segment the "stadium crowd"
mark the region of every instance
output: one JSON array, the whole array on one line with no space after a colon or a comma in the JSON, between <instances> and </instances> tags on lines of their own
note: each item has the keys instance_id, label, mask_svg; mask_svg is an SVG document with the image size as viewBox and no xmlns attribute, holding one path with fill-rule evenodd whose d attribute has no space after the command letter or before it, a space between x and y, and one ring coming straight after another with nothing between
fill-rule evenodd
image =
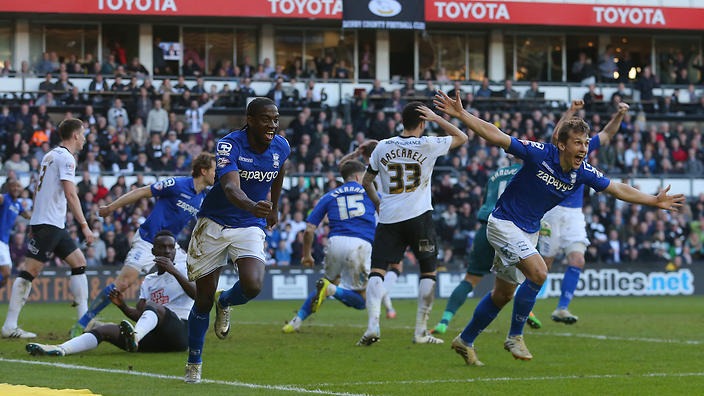
<instances>
[{"instance_id":1,"label":"stadium crowd","mask_svg":"<svg viewBox=\"0 0 704 396\"><path fill-rule=\"evenodd\" d=\"M287 169L292 181L281 202L282 223L268 234L270 265L300 266L306 214L324 193L339 184L337 164L342 156L353 151L365 140L392 137L402 130L399 112L410 98L431 98L436 91L431 80L420 90L411 77L404 88L387 93L377 81L369 91L362 91L349 100L349 117L337 107L320 107L320 94L311 80L302 94L292 87L297 80L280 67L265 68L260 76L241 75L220 90L206 86L201 74L186 73L173 82L166 77L157 90L137 58L127 65L94 62L80 63L74 59L55 64L48 53L34 72L26 63L15 75L46 75L39 92L4 98L0 112L0 173L10 177L30 175L30 182L22 192L23 204L29 210L42 156L58 143L56 124L48 112L63 108L66 115L84 119L88 140L78 159L82 180L77 185L84 211L97 238L93 245L84 247L89 266L122 264L134 232L149 213L152 204L145 199L104 219L98 216L98 206L145 184L143 173L189 174L190 161L203 150L213 152L217 139L238 125L211 126L205 115L213 107L243 107L247 97L254 96L250 81L264 78L273 82L269 96L281 106L298 109L291 122L281 126L281 134L289 140L293 151ZM590 194L584 208L591 244L587 253L587 261L613 263L636 261L668 264L670 268L689 265L704 257L704 195L690 198L690 205L679 213L669 213L616 202L606 195ZM589 161L609 175L622 175L626 178L671 175L698 177L704 173L704 151L697 123L651 122L646 117L653 112L676 111L678 97L673 96L626 115L613 144L595 153ZM469 131L469 142L438 161L433 194L437 227L444 243L438 254L448 267L464 266L478 225L475 214L481 205L484 186L492 172L509 161L501 150L488 146ZM468 109L515 137L536 142L549 142L561 110L547 107L526 109L481 101L496 96L515 100L513 104L540 96L537 82L521 97L506 80L503 91L492 92L486 79L476 92L460 92ZM584 97L586 105L579 115L589 123L595 135L605 126L608 117L593 108L593 89ZM11 241L11 253L16 269L26 253L26 222L18 220ZM93 75L89 94L80 91L70 82L69 71ZM606 114L614 111L619 101L632 98L621 84L618 91L606 103ZM322 260L327 230L321 226L314 245L315 262ZM632 87L644 97L656 84L641 82L651 77L646 74ZM687 112L704 113L704 98L694 98ZM101 173L120 175L114 185L104 185ZM69 213L68 225L73 237L80 240L80 234ZM137 175L136 182L128 185L124 175ZM178 236L181 243L188 242L188 229ZM103 76L108 75L116 81L109 87ZM463 89L459 82L454 89Z\"/></svg>"}]
</instances>

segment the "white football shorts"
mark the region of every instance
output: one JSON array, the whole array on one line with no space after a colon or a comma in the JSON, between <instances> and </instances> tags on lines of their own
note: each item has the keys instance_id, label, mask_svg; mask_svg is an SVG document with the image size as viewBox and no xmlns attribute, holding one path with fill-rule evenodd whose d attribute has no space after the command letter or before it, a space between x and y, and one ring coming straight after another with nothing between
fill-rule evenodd
<instances>
[{"instance_id":1,"label":"white football shorts","mask_svg":"<svg viewBox=\"0 0 704 396\"><path fill-rule=\"evenodd\" d=\"M0 266L8 266L12 269L12 262L10 252L9 245L1 241L0 242Z\"/></svg>"},{"instance_id":2,"label":"white football shorts","mask_svg":"<svg viewBox=\"0 0 704 396\"><path fill-rule=\"evenodd\" d=\"M328 241L325 253L325 277L330 280L334 280L339 276L341 280L341 285L352 290L362 290L366 288L367 281L371 266L371 253L372 247L371 243L362 239L356 237L342 236L332 236Z\"/></svg>"},{"instance_id":3,"label":"white football shorts","mask_svg":"<svg viewBox=\"0 0 704 396\"><path fill-rule=\"evenodd\" d=\"M223 226L210 219L202 217L197 220L193 231L188 250L187 261L188 275L190 280L196 280L227 264L228 256L234 263L239 259L249 257L257 259L265 264L265 233L260 227L231 228Z\"/></svg>"},{"instance_id":4,"label":"white football shorts","mask_svg":"<svg viewBox=\"0 0 704 396\"><path fill-rule=\"evenodd\" d=\"M544 215L542 221L548 223L550 227L550 235L541 235L539 239L539 243L538 247L541 254L545 257L555 257L563 251L567 254L574 252L584 253L589 243L587 236L585 218L581 208L570 208L557 205Z\"/></svg>"},{"instance_id":5,"label":"white football shorts","mask_svg":"<svg viewBox=\"0 0 704 396\"><path fill-rule=\"evenodd\" d=\"M510 283L519 284L525 280L525 276L516 266L520 260L539 253L536 248L539 232L527 233L521 229L512 222L507 220L498 219L490 215L487 225L487 238L489 242L495 250L495 256L492 269L496 276Z\"/></svg>"}]
</instances>

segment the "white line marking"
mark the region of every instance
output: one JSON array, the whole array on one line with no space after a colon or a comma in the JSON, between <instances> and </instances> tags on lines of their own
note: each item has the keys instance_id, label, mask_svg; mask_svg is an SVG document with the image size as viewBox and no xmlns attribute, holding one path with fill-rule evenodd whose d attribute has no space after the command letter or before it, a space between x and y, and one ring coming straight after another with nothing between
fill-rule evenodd
<instances>
[{"instance_id":1,"label":"white line marking","mask_svg":"<svg viewBox=\"0 0 704 396\"><path fill-rule=\"evenodd\" d=\"M464 379L445 379L423 380L378 381L355 382L335 383L323 383L315 384L315 386L353 386L376 385L402 385L425 384L450 383L470 383L493 382L537 381L558 381L578 379L609 379L632 378L653 378L676 377L704 377L704 371L697 373L658 373L634 374L614 374L592 375L547 376L525 377L468 378Z\"/></svg>"},{"instance_id":2,"label":"white line marking","mask_svg":"<svg viewBox=\"0 0 704 396\"><path fill-rule=\"evenodd\" d=\"M101 368L54 362L36 361L0 358L0 362L14 363L45 366L56 368L72 369L107 373L131 375L153 378L183 381L183 377L153 373L128 370L110 369ZM343 392L335 392L318 389L310 389L304 388L294 385L268 385L230 381L202 379L201 383L205 383L247 388L273 390L277 391L307 393L340 396L367 396L363 394L359 394ZM195 384L194 391L197 389Z\"/></svg>"},{"instance_id":3,"label":"white line marking","mask_svg":"<svg viewBox=\"0 0 704 396\"><path fill-rule=\"evenodd\" d=\"M529 337L538 336L570 337L596 339L607 341L649 342L656 343L691 345L703 345L704 341L700 340L686 340L664 339L636 337L629 337L605 335L581 333L557 332L551 332L540 330L530 332ZM327 328L342 327L366 329L366 325L319 323L312 323L306 322L305 327L323 327ZM262 326L263 325L278 325L278 322L237 322L237 324ZM413 326L404 326L395 325L391 326L385 326L385 328L393 329L412 330L416 328ZM485 330L481 333L499 333L495 330Z\"/></svg>"}]
</instances>

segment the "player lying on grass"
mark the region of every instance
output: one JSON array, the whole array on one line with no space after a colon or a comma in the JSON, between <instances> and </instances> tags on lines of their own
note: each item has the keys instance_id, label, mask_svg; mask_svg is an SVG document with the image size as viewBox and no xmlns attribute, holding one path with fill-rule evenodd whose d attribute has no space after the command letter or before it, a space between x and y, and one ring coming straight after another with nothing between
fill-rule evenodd
<instances>
[{"instance_id":1,"label":"player lying on grass","mask_svg":"<svg viewBox=\"0 0 704 396\"><path fill-rule=\"evenodd\" d=\"M176 250L176 240L170 231L161 231L155 235L152 250L157 271L146 276L140 288L140 296L136 308L127 306L120 291L115 289L110 292L110 300L130 319L136 321L134 328L129 321L124 320L119 324L104 324L59 345L51 345L32 343L26 344L26 350L33 355L63 356L82 352L96 348L100 342L106 341L124 350L131 352L166 352L186 350L188 333L187 321L196 291L194 282L188 281L185 265L174 266L173 262Z\"/></svg>"}]
</instances>

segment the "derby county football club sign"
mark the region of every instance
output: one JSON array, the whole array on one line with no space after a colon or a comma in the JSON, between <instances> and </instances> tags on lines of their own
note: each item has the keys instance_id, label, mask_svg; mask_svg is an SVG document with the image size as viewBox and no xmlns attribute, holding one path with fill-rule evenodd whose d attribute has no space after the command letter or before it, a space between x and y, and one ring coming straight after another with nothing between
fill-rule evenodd
<instances>
[{"instance_id":1,"label":"derby county football club sign","mask_svg":"<svg viewBox=\"0 0 704 396\"><path fill-rule=\"evenodd\" d=\"M425 30L424 4L423 0L343 0L343 28L356 29L406 29Z\"/></svg>"}]
</instances>

